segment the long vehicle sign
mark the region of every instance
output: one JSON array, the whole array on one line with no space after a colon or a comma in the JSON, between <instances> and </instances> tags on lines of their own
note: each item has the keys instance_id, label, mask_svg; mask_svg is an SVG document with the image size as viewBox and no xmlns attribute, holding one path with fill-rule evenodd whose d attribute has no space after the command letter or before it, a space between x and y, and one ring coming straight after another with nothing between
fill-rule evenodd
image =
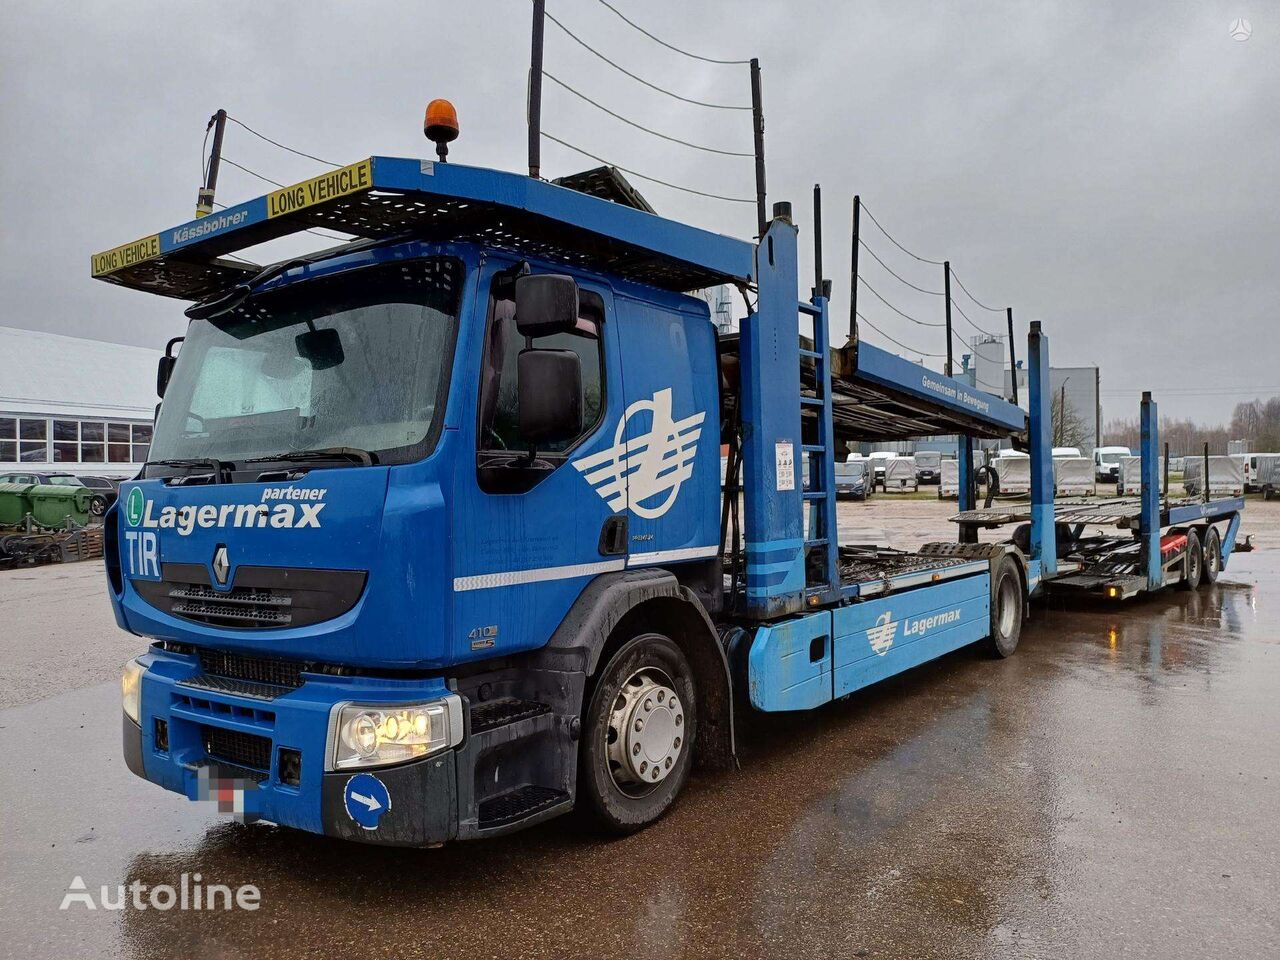
<instances>
[{"instance_id":1,"label":"long vehicle sign","mask_svg":"<svg viewBox=\"0 0 1280 960\"><path fill-rule=\"evenodd\" d=\"M90 256L92 277L101 277L181 249L185 246L227 232L369 190L373 187L373 159L369 158L262 196L179 226Z\"/></svg>"}]
</instances>

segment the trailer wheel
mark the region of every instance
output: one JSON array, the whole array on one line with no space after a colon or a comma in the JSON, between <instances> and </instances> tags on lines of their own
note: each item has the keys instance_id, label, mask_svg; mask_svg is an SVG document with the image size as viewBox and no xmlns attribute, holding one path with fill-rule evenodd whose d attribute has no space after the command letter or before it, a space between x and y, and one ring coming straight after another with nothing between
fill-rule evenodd
<instances>
[{"instance_id":1,"label":"trailer wheel","mask_svg":"<svg viewBox=\"0 0 1280 960\"><path fill-rule=\"evenodd\" d=\"M1202 551L1202 568L1203 572L1201 585L1215 583L1222 570L1221 545L1220 536L1216 528L1210 526L1205 529Z\"/></svg>"},{"instance_id":2,"label":"trailer wheel","mask_svg":"<svg viewBox=\"0 0 1280 960\"><path fill-rule=\"evenodd\" d=\"M1203 555L1199 536L1194 529L1186 529L1187 544L1184 556L1183 576L1177 585L1178 589L1188 591L1196 589L1200 584L1203 574Z\"/></svg>"},{"instance_id":3,"label":"trailer wheel","mask_svg":"<svg viewBox=\"0 0 1280 960\"><path fill-rule=\"evenodd\" d=\"M615 652L601 672L587 711L581 756L580 793L585 796L596 819L611 832L626 834L654 823L669 809L689 776L696 731L696 692L692 669L680 648L664 634L644 633L631 639Z\"/></svg>"},{"instance_id":4,"label":"trailer wheel","mask_svg":"<svg viewBox=\"0 0 1280 960\"><path fill-rule=\"evenodd\" d=\"M993 576L993 583L991 615L991 632L987 642L988 648L993 655L1003 658L1011 656L1018 645L1025 608L1025 599L1022 581L1016 562L1008 556L1003 556L997 564Z\"/></svg>"}]
</instances>

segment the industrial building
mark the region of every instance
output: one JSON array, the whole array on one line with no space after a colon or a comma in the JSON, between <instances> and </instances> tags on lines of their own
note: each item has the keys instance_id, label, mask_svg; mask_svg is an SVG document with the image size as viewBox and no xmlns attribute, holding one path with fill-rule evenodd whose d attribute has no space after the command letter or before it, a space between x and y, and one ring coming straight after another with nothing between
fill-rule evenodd
<instances>
[{"instance_id":1,"label":"industrial building","mask_svg":"<svg viewBox=\"0 0 1280 960\"><path fill-rule=\"evenodd\" d=\"M3 374L0 378L0 473L19 467L29 470L126 477L135 475L147 457L156 402L155 382L158 350L8 327L0 327L0 355L3 359Z\"/></svg>"}]
</instances>

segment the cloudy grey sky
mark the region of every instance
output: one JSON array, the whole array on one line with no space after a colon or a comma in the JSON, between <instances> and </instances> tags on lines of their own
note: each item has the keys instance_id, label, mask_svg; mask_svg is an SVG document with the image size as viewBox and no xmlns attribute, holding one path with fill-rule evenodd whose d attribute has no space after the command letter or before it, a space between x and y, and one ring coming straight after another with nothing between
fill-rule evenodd
<instances>
[{"instance_id":1,"label":"cloudy grey sky","mask_svg":"<svg viewBox=\"0 0 1280 960\"><path fill-rule=\"evenodd\" d=\"M849 202L856 191L897 239L931 260L949 257L968 289L991 306L1013 305L1021 337L1030 318L1044 321L1057 365L1101 365L1105 417L1132 415L1140 389L1156 389L1163 413L1220 421L1238 400L1280 393L1280 351L1275 324L1280 291L1280 5L1248 2L901 3L613 0L616 6L663 37L709 56L762 58L771 200L792 199L806 237L811 184L823 183L837 333L846 329ZM436 2L31 2L0 4L0 163L2 324L154 346L183 331L182 305L89 280L89 254L188 219L196 197L204 122L218 106L273 138L329 160L348 162L370 155L430 156L420 125L425 100L442 95L457 103L463 132L450 157L459 162L517 170L525 166L524 104L530 6L527 0ZM713 192L751 197L751 161L705 155L634 131L548 83L544 129L626 167ZM546 69L620 113L684 139L750 151L749 115L680 104L617 73L548 24ZM698 64L651 43L593 0L548 0L548 9L592 46L644 77L695 99L741 104L749 99L745 68ZM742 237L754 232L753 207L694 198L636 180L659 212ZM322 169L231 127L223 155L277 180L293 183ZM859 308L889 334L921 350L942 350L940 332L903 321L864 292ZM941 300L902 288L864 256L865 277L907 314L940 320ZM921 287L940 288L940 269L906 259L870 228L863 235L891 267ZM217 196L234 203L270 188L225 166ZM547 143L543 175L554 176L595 164ZM1004 319L960 301L978 325L998 329ZM1233 18L1249 18L1254 35L1245 43L1228 36Z\"/></svg>"}]
</instances>

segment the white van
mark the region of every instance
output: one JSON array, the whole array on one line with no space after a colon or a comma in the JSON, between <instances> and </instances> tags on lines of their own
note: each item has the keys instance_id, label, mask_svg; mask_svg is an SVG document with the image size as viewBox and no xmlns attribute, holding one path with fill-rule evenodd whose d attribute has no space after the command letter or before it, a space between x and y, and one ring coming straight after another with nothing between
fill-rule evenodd
<instances>
[{"instance_id":1,"label":"white van","mask_svg":"<svg viewBox=\"0 0 1280 960\"><path fill-rule=\"evenodd\" d=\"M1131 456L1131 450L1125 446L1105 446L1095 448L1093 455L1095 478L1096 482L1109 482L1118 483L1120 479L1120 458Z\"/></svg>"}]
</instances>

